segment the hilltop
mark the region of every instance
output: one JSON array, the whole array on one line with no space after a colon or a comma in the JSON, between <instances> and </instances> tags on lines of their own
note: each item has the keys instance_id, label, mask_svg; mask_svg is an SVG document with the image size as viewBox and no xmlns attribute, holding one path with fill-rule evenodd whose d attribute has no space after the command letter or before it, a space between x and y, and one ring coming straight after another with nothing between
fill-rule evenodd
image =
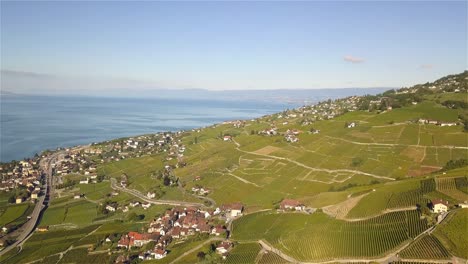
<instances>
[{"instance_id":1,"label":"hilltop","mask_svg":"<svg viewBox=\"0 0 468 264\"><path fill-rule=\"evenodd\" d=\"M458 228L466 225L467 210L457 207L468 199L467 161L468 71L460 74L447 76L433 82L384 92L375 96L354 96L321 102L250 120L235 120L187 131L159 133L115 140L62 151L63 159L56 164L55 177L59 182L50 206L45 212L40 225L49 227L49 231L42 234L37 232L25 244L22 252L2 258L7 263L29 262L39 258L41 263L60 260L75 261L81 256L89 261L108 262L122 256L135 260L145 250L151 250L159 244L125 250L116 242L131 231L144 232L160 217L176 217L174 207L182 206L185 215L208 213L211 217L205 222L213 228L210 232L227 231L230 252L225 260L215 253L218 242L194 227L191 235L176 234L174 225L166 230L173 241L163 247L168 255L153 263L220 263L263 263L348 261L377 262L435 260L439 263L468 259L466 248L468 242ZM441 214L431 212L438 201L450 211ZM137 201L146 205L147 209L130 206ZM232 214L234 208L240 208L242 215ZM12 206L4 202L4 214ZM5 166L13 170L20 165Z\"/></svg>"}]
</instances>

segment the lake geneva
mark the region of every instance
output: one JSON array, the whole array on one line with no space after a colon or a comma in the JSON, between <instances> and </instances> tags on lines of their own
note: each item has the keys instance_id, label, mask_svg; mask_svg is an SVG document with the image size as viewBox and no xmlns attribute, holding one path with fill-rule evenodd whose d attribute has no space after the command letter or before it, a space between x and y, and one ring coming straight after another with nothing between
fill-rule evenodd
<instances>
[{"instance_id":1,"label":"lake geneva","mask_svg":"<svg viewBox=\"0 0 468 264\"><path fill-rule=\"evenodd\" d=\"M239 119L247 119L277 112L297 106L285 103L262 101L193 100L165 99L136 99L118 98L31 96L3 95L1 99L0 146L0 161L5 162L30 157L43 150L85 144L123 137L166 131L175 131L201 127L228 120Z\"/></svg>"}]
</instances>

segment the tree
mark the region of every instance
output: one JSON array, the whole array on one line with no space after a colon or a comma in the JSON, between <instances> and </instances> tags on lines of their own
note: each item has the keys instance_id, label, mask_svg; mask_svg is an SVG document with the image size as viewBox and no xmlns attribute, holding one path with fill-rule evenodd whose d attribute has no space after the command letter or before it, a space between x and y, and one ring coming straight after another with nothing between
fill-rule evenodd
<instances>
[{"instance_id":1,"label":"tree","mask_svg":"<svg viewBox=\"0 0 468 264\"><path fill-rule=\"evenodd\" d=\"M169 186L170 184L170 178L166 176L165 176L163 180L163 183L165 186Z\"/></svg>"},{"instance_id":2,"label":"tree","mask_svg":"<svg viewBox=\"0 0 468 264\"><path fill-rule=\"evenodd\" d=\"M206 255L203 251L201 251L197 253L197 257L199 260L200 261L204 260Z\"/></svg>"}]
</instances>

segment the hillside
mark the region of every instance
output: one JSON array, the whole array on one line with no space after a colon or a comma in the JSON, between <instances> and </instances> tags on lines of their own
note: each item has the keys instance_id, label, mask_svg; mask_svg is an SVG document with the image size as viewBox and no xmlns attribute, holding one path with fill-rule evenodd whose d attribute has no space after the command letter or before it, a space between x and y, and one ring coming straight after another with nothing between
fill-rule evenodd
<instances>
[{"instance_id":1,"label":"hillside","mask_svg":"<svg viewBox=\"0 0 468 264\"><path fill-rule=\"evenodd\" d=\"M48 233L37 233L26 243L22 252L4 257L5 263L23 263L39 258L48 263L47 256L62 252L71 246L84 249L90 244L105 263L121 255L137 256L141 250L116 250L116 244L106 245L103 241L108 235L143 230L155 218L174 206L167 201L177 201L196 205L209 211L227 204L242 203L243 217L215 219L213 225L224 224L231 233L230 242L238 243L226 260L216 258L209 246L208 236L196 235L168 245L168 256L153 263L225 262L238 264L241 259L249 259L248 263L263 263L266 259L280 263L291 258L303 262L373 260L384 261L401 253L403 260L468 258L463 252L468 240L456 234L456 229L466 223L466 212L455 207L468 199L467 161L468 151L467 121L468 111L468 71L428 83L386 92L376 96L355 96L322 102L250 120L233 120L203 128L160 135L146 135L150 142L157 141L156 136L162 136L164 142L155 150L145 152L141 144L120 152L125 139L94 144L90 162L96 163L97 175L103 179L95 184L77 184L78 179L86 177L78 172L61 176L69 185L57 191L57 196L43 216L41 225L51 227ZM102 204L113 204L121 208L134 201L153 200L163 202L146 210L140 207L124 211L104 212ZM442 224L438 225L436 215L430 213L429 204L436 199L447 201L451 210ZM285 199L292 199L308 209L303 212L282 212L281 202ZM78 252L74 249L65 254L65 260L77 260ZM138 194L155 193L155 197L143 200ZM432 255L420 253L435 247L440 251ZM182 253L199 246L197 251L179 258ZM208 256L203 259L194 255L201 250ZM125 182L126 187L115 187L112 182ZM85 199L72 199L75 193L83 194ZM92 253L81 252L91 260ZM435 233L426 231L435 226ZM107 256L107 250L114 254Z\"/></svg>"}]
</instances>

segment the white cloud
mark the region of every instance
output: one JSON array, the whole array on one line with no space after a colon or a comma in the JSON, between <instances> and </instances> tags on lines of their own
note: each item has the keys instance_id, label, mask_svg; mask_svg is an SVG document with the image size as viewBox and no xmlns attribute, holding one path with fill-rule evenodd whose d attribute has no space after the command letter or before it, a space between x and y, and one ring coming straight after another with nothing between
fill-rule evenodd
<instances>
[{"instance_id":1,"label":"white cloud","mask_svg":"<svg viewBox=\"0 0 468 264\"><path fill-rule=\"evenodd\" d=\"M366 60L363 58L357 57L349 55L347 55L343 57L344 61L354 63L362 63Z\"/></svg>"}]
</instances>

